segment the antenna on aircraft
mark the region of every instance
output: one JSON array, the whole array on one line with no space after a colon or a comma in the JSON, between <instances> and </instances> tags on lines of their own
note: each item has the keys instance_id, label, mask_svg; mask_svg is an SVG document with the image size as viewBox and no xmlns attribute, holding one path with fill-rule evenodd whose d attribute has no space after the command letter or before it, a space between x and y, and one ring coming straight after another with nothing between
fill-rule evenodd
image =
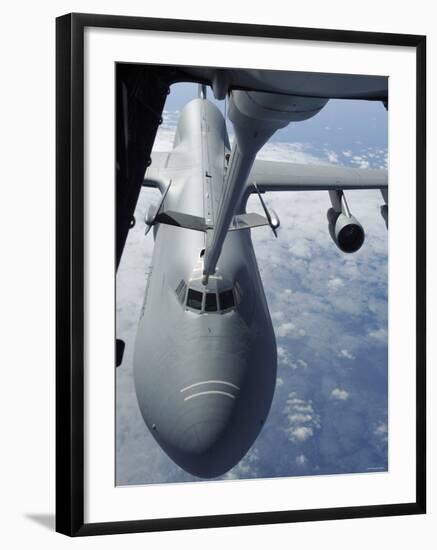
<instances>
[{"instance_id":1,"label":"antenna on aircraft","mask_svg":"<svg viewBox=\"0 0 437 550\"><path fill-rule=\"evenodd\" d=\"M207 88L205 84L199 84L198 87L198 97L201 99L207 99Z\"/></svg>"}]
</instances>

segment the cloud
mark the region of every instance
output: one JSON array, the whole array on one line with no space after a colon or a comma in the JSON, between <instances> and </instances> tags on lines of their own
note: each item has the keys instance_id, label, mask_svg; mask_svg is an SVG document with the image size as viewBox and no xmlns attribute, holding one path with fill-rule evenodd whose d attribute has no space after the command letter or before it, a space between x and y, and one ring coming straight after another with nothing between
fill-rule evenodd
<instances>
[{"instance_id":1,"label":"cloud","mask_svg":"<svg viewBox=\"0 0 437 550\"><path fill-rule=\"evenodd\" d=\"M316 155L312 151L312 146L309 144L296 142L292 143L278 142L268 142L258 153L257 158L267 160L283 161L295 163L308 164L329 165L330 163Z\"/></svg>"},{"instance_id":2,"label":"cloud","mask_svg":"<svg viewBox=\"0 0 437 550\"><path fill-rule=\"evenodd\" d=\"M361 169L365 169L370 167L370 163L368 159L367 159L365 155L361 155L361 156L356 155L352 157L351 162L351 163L356 165Z\"/></svg>"},{"instance_id":3,"label":"cloud","mask_svg":"<svg viewBox=\"0 0 437 550\"><path fill-rule=\"evenodd\" d=\"M164 109L162 117L163 119L162 125L160 127L160 133L159 137L157 141L154 145L154 147L158 145L162 140L162 130L170 130L175 133L176 126L180 116L180 110L170 110Z\"/></svg>"},{"instance_id":4,"label":"cloud","mask_svg":"<svg viewBox=\"0 0 437 550\"><path fill-rule=\"evenodd\" d=\"M311 243L306 240L307 239L302 239L302 240L294 242L288 247L288 252L294 256L305 259L309 259L313 256L311 251L312 249Z\"/></svg>"},{"instance_id":5,"label":"cloud","mask_svg":"<svg viewBox=\"0 0 437 550\"><path fill-rule=\"evenodd\" d=\"M386 443L388 440L388 427L386 422L381 422L381 423L377 425L374 431L374 435L383 442Z\"/></svg>"},{"instance_id":6,"label":"cloud","mask_svg":"<svg viewBox=\"0 0 437 550\"><path fill-rule=\"evenodd\" d=\"M281 311L277 311L272 313L271 312L271 317L273 321L279 321L283 319L284 317L284 313Z\"/></svg>"},{"instance_id":7,"label":"cloud","mask_svg":"<svg viewBox=\"0 0 437 550\"><path fill-rule=\"evenodd\" d=\"M257 477L258 472L257 469L259 461L259 453L257 448L254 445L238 464L223 476L222 475L222 479L232 480L244 478L252 478Z\"/></svg>"},{"instance_id":8,"label":"cloud","mask_svg":"<svg viewBox=\"0 0 437 550\"><path fill-rule=\"evenodd\" d=\"M327 286L329 290L334 291L334 292L338 290L344 286L344 283L342 279L338 277L334 277L336 278L331 279L327 282Z\"/></svg>"},{"instance_id":9,"label":"cloud","mask_svg":"<svg viewBox=\"0 0 437 550\"><path fill-rule=\"evenodd\" d=\"M295 442L298 441L304 441L313 436L314 432L312 427L308 426L298 426L294 428L287 430L289 434L291 440Z\"/></svg>"},{"instance_id":10,"label":"cloud","mask_svg":"<svg viewBox=\"0 0 437 550\"><path fill-rule=\"evenodd\" d=\"M283 338L290 336L292 338L299 338L304 337L306 333L304 329L297 327L293 322L287 322L280 325L279 326L276 331L278 337Z\"/></svg>"},{"instance_id":11,"label":"cloud","mask_svg":"<svg viewBox=\"0 0 437 550\"><path fill-rule=\"evenodd\" d=\"M333 397L333 398L341 401L345 401L349 399L349 394L346 390L338 388L335 388L331 393L331 397Z\"/></svg>"},{"instance_id":12,"label":"cloud","mask_svg":"<svg viewBox=\"0 0 437 550\"><path fill-rule=\"evenodd\" d=\"M383 328L381 328L374 330L370 330L368 333L369 337L381 343L386 343L387 341L388 335L387 330Z\"/></svg>"},{"instance_id":13,"label":"cloud","mask_svg":"<svg viewBox=\"0 0 437 550\"><path fill-rule=\"evenodd\" d=\"M277 333L279 337L284 337L292 334L296 331L296 327L294 323L288 322L280 325L277 330Z\"/></svg>"},{"instance_id":14,"label":"cloud","mask_svg":"<svg viewBox=\"0 0 437 550\"><path fill-rule=\"evenodd\" d=\"M311 400L307 401L297 397L296 393L292 392L288 396L283 412L287 420L287 425L284 431L286 433L289 440L294 443L304 442L313 436L316 430L320 429L320 417L315 411Z\"/></svg>"},{"instance_id":15,"label":"cloud","mask_svg":"<svg viewBox=\"0 0 437 550\"><path fill-rule=\"evenodd\" d=\"M288 364L289 358L288 352L284 347L280 346L278 346L277 349L277 353L278 361L283 364Z\"/></svg>"},{"instance_id":16,"label":"cloud","mask_svg":"<svg viewBox=\"0 0 437 550\"><path fill-rule=\"evenodd\" d=\"M337 153L333 151L326 150L325 153L326 156L329 162L335 164L339 163L339 158Z\"/></svg>"},{"instance_id":17,"label":"cloud","mask_svg":"<svg viewBox=\"0 0 437 550\"><path fill-rule=\"evenodd\" d=\"M355 360L355 356L346 349L342 349L338 352L337 356L344 359Z\"/></svg>"},{"instance_id":18,"label":"cloud","mask_svg":"<svg viewBox=\"0 0 437 550\"><path fill-rule=\"evenodd\" d=\"M301 466L300 467L304 466L307 462L308 461L305 455L303 454L301 454L296 457L296 462L297 466Z\"/></svg>"},{"instance_id":19,"label":"cloud","mask_svg":"<svg viewBox=\"0 0 437 550\"><path fill-rule=\"evenodd\" d=\"M277 346L277 353L278 361L279 365L284 365L289 367L293 369L304 369L308 368L308 363L302 359L298 359L294 362L291 358L289 352L286 348L282 346Z\"/></svg>"}]
</instances>

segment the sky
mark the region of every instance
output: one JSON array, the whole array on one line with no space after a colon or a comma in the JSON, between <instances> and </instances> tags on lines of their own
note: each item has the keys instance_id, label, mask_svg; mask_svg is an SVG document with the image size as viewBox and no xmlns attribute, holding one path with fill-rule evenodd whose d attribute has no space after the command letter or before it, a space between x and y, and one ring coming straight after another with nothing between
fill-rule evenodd
<instances>
[{"instance_id":1,"label":"sky","mask_svg":"<svg viewBox=\"0 0 437 550\"><path fill-rule=\"evenodd\" d=\"M366 230L366 242L356 254L343 254L329 237L326 213L330 205L328 192L290 192L265 194L266 203L275 209L281 221L278 240L266 226L252 230L252 238L277 340L278 370L275 394L269 416L260 434L245 457L232 469L218 479L229 480L286 476L350 474L383 471L388 469L387 354L387 230L379 209L383 202L380 191L351 191L346 193L350 209ZM157 190L143 189L140 195L135 215L137 223L129 234L117 276L117 336L127 342L123 364L116 372L116 485L130 485L201 480L185 472L169 459L152 437L143 421L136 401L132 362L137 325L153 252L153 231L145 237L143 220L149 205L160 200ZM276 133L258 154L258 158L310 164L335 164L363 168L385 168L387 164L387 112L380 102L330 100L320 113L307 121L292 124ZM171 150L178 115L185 103L197 95L197 85L179 84L172 87L154 146L155 151ZM257 197L251 196L246 211L261 212Z\"/></svg>"}]
</instances>

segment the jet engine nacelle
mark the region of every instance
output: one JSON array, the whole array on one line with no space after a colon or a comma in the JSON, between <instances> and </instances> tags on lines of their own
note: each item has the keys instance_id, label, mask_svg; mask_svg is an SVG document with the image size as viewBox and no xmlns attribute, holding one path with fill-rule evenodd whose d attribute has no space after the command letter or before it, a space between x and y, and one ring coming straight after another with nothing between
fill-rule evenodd
<instances>
[{"instance_id":1,"label":"jet engine nacelle","mask_svg":"<svg viewBox=\"0 0 437 550\"><path fill-rule=\"evenodd\" d=\"M365 233L360 223L352 216L347 216L334 210L333 208L330 208L327 213L330 234L333 240L340 250L346 253L352 253L358 251L364 243Z\"/></svg>"}]
</instances>

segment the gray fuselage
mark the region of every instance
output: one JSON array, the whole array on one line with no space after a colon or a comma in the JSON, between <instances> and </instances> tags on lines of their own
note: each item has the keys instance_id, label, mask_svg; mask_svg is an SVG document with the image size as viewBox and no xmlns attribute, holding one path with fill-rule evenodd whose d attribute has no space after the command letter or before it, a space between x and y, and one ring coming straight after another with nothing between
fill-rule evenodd
<instances>
[{"instance_id":1,"label":"gray fuselage","mask_svg":"<svg viewBox=\"0 0 437 550\"><path fill-rule=\"evenodd\" d=\"M214 230L203 232L158 223L154 228L155 243L150 274L136 340L134 363L135 388L141 413L155 439L172 460L189 473L199 477L209 478L221 475L238 463L255 441L269 412L275 387L277 362L275 337L254 252L249 229L228 232L214 275L210 276L206 287L202 283L203 252ZM218 108L209 101L198 98L187 104L180 115L173 149L161 163L153 163L148 172L167 185L171 183L164 201L165 209L203 217L209 225L213 226L223 192L225 156L229 151L229 142L224 119Z\"/></svg>"}]
</instances>

